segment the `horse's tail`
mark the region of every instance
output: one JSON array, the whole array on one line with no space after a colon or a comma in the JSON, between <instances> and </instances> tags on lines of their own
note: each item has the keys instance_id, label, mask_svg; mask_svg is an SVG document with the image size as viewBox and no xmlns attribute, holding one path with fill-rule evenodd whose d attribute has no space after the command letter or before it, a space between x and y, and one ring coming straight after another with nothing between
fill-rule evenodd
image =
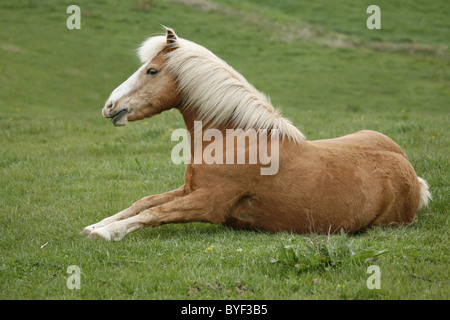
<instances>
[{"instance_id":1,"label":"horse's tail","mask_svg":"<svg viewBox=\"0 0 450 320\"><path fill-rule=\"evenodd\" d=\"M420 210L422 208L427 206L429 202L432 198L431 193L430 194L428 183L423 179L419 177L418 176L418 180L420 187L420 198L419 205L418 209Z\"/></svg>"}]
</instances>

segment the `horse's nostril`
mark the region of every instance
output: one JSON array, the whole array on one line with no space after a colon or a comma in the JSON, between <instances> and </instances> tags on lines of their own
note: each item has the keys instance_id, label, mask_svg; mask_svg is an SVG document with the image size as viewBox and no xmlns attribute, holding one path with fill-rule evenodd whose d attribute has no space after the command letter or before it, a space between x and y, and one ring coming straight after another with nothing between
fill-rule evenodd
<instances>
[{"instance_id":1,"label":"horse's nostril","mask_svg":"<svg viewBox=\"0 0 450 320\"><path fill-rule=\"evenodd\" d=\"M108 109L112 109L114 107L114 103L115 102L111 101L107 103L106 108Z\"/></svg>"}]
</instances>

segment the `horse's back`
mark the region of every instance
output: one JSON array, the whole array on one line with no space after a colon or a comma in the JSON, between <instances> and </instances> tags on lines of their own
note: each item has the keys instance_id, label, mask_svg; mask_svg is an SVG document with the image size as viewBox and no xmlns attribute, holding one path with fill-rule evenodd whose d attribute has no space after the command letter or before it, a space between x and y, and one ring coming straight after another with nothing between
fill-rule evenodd
<instances>
[{"instance_id":1,"label":"horse's back","mask_svg":"<svg viewBox=\"0 0 450 320\"><path fill-rule=\"evenodd\" d=\"M337 146L341 145L352 146L371 150L386 151L397 153L402 155L406 158L406 155L397 143L387 136L379 132L370 130L362 130L357 132L340 137L332 139L327 139L311 141L308 142L318 146Z\"/></svg>"}]
</instances>

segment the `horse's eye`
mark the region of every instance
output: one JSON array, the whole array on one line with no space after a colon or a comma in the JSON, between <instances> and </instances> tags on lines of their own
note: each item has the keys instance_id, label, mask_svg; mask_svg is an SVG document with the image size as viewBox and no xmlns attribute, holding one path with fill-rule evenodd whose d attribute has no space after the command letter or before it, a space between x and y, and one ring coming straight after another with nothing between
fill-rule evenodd
<instances>
[{"instance_id":1,"label":"horse's eye","mask_svg":"<svg viewBox=\"0 0 450 320\"><path fill-rule=\"evenodd\" d=\"M148 69L146 73L150 75L155 75L159 72L155 69L153 68L149 68L151 69Z\"/></svg>"}]
</instances>

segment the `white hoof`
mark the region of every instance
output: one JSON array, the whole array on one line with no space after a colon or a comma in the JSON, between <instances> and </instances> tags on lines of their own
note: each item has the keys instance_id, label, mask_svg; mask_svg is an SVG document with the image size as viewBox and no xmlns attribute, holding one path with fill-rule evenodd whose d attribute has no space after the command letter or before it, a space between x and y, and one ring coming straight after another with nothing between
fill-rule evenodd
<instances>
[{"instance_id":1,"label":"white hoof","mask_svg":"<svg viewBox=\"0 0 450 320\"><path fill-rule=\"evenodd\" d=\"M86 234L88 235L95 230L106 226L111 223L110 219L107 218L99 222L88 226L84 228L81 234Z\"/></svg>"},{"instance_id":2,"label":"white hoof","mask_svg":"<svg viewBox=\"0 0 450 320\"><path fill-rule=\"evenodd\" d=\"M81 234L85 234L88 235L96 228L92 225L86 227L82 230Z\"/></svg>"},{"instance_id":3,"label":"white hoof","mask_svg":"<svg viewBox=\"0 0 450 320\"><path fill-rule=\"evenodd\" d=\"M100 228L96 227L95 227L93 231L92 229L88 236L89 239L101 238L108 241L118 241L122 239L127 233L126 230L127 232L126 226L119 222L114 222Z\"/></svg>"},{"instance_id":4,"label":"white hoof","mask_svg":"<svg viewBox=\"0 0 450 320\"><path fill-rule=\"evenodd\" d=\"M107 241L111 241L112 240L111 233L105 228L96 228L96 229L89 231L88 239L103 239ZM86 228L85 229L86 231Z\"/></svg>"}]
</instances>

